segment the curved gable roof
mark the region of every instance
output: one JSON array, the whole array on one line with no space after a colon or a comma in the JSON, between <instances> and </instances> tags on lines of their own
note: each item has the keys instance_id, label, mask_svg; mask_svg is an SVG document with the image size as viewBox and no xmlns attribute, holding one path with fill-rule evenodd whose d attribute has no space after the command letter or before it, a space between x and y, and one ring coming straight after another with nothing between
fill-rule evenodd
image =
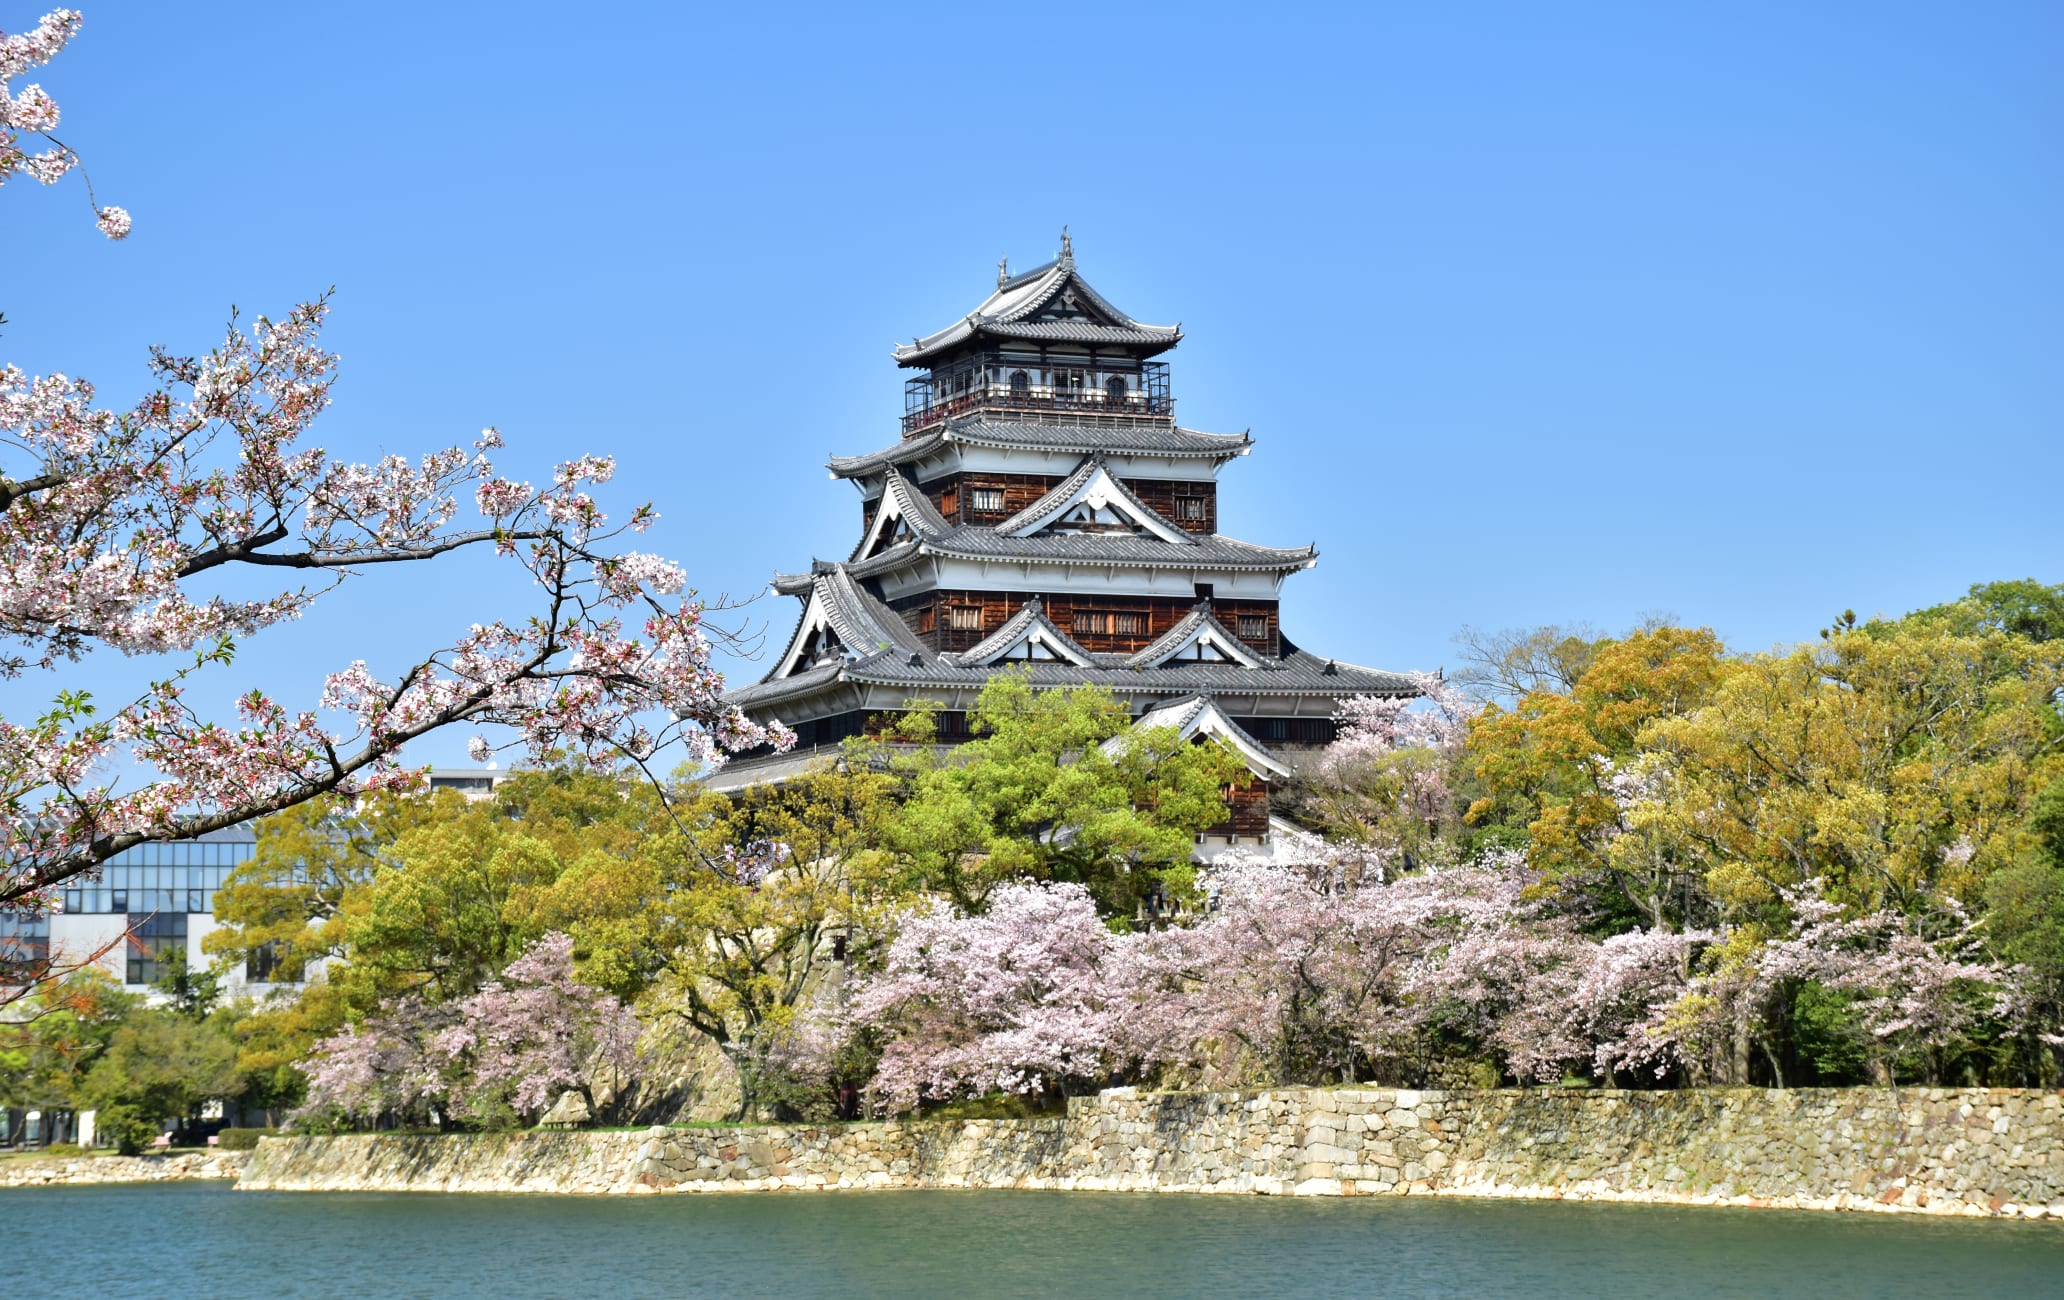
<instances>
[{"instance_id":1,"label":"curved gable roof","mask_svg":"<svg viewBox=\"0 0 2064 1300\"><path fill-rule=\"evenodd\" d=\"M1263 666L1265 660L1216 619L1207 603L1201 602L1164 634L1126 660L1127 666L1140 669L1155 668L1180 660L1184 651L1201 645L1212 649L1219 660L1251 668ZM1192 658L1203 661L1201 654Z\"/></svg>"},{"instance_id":2,"label":"curved gable roof","mask_svg":"<svg viewBox=\"0 0 2064 1300\"><path fill-rule=\"evenodd\" d=\"M1195 537L1159 515L1136 496L1122 481L1110 473L1100 454L1089 457L1077 470L1045 495L993 528L1002 536L1029 537L1057 524L1078 504L1100 514L1115 505L1119 515L1130 518L1137 530L1173 545L1196 546Z\"/></svg>"},{"instance_id":3,"label":"curved gable roof","mask_svg":"<svg viewBox=\"0 0 2064 1300\"><path fill-rule=\"evenodd\" d=\"M1122 344L1149 354L1173 347L1181 338L1180 326L1152 326L1131 318L1095 290L1077 271L1072 250L1066 246L1057 260L1020 275L1001 280L993 292L968 316L934 333L897 346L892 355L901 367L919 366L979 334L1034 339ZM1042 312L1072 289L1071 315L1041 319Z\"/></svg>"},{"instance_id":4,"label":"curved gable roof","mask_svg":"<svg viewBox=\"0 0 2064 1300\"><path fill-rule=\"evenodd\" d=\"M1009 657L1022 645L1036 644L1045 647L1052 659L1085 667L1097 667L1097 658L1045 616L1041 602L1035 598L1026 603L994 633L966 651L942 655L943 660L958 666L984 666Z\"/></svg>"}]
</instances>

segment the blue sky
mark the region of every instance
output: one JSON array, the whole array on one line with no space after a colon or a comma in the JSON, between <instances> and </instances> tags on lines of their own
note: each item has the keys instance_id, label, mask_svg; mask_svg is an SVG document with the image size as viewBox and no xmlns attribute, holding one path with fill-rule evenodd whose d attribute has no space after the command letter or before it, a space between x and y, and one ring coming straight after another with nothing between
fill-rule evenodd
<instances>
[{"instance_id":1,"label":"blue sky","mask_svg":"<svg viewBox=\"0 0 2064 1300\"><path fill-rule=\"evenodd\" d=\"M271 314L332 284L343 377L319 441L355 456L442 446L496 422L526 471L584 449L615 452L625 501L651 498L667 518L653 538L707 591L748 592L854 540L856 497L821 462L895 439L901 380L888 347L970 311L1006 251L1019 268L1045 260L1067 222L1086 276L1138 318L1182 321L1189 338L1170 358L1181 421L1258 440L1221 478L1224 531L1265 544L1320 543L1322 563L1286 588L1285 628L1309 649L1389 669L1453 664L1455 629L1583 620L1610 628L1663 609L1751 649L1809 637L1841 608L1898 613L2001 576L2064 580L2064 206L2064 9L2054 4L1122 6L610 6L606 20L569 6L90 3L82 36L42 74L104 200L132 209L136 235L111 246L94 231L77 178L47 191L17 181L0 200L0 360L94 377L113 401L140 391L146 345L203 348L232 304ZM307 699L324 672L358 656L386 668L524 595L463 566L367 581L305 622L252 643L236 676ZM62 677L111 695L151 666L99 659ZM752 608L779 646L795 610L772 597ZM42 7L0 0L0 29L28 27ZM416 755L457 761L461 737Z\"/></svg>"}]
</instances>

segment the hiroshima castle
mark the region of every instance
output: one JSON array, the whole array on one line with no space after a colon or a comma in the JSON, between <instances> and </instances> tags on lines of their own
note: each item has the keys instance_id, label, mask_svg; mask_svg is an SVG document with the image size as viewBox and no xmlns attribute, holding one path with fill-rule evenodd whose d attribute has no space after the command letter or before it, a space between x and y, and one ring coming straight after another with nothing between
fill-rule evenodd
<instances>
[{"instance_id":1,"label":"hiroshima castle","mask_svg":"<svg viewBox=\"0 0 2064 1300\"><path fill-rule=\"evenodd\" d=\"M1253 796L1235 801L1236 839L1266 835L1266 789L1334 736L1336 703L1349 695L1414 695L1405 676L1352 665L1300 647L1278 614L1284 579L1317 563L1315 546L1272 547L1219 533L1218 473L1253 448L1249 435L1202 432L1177 424L1167 356L1183 338L1180 328L1135 321L1084 280L1065 231L1057 260L1014 276L1000 264L994 290L967 316L893 351L908 378L899 441L879 451L830 459L831 475L850 482L861 496L859 539L848 556L777 576L773 589L801 602L800 620L765 678L726 696L756 719L778 718L799 733L795 753L741 757L718 776L723 788L777 779L918 697L935 701L941 742L967 740L967 712L990 675L1026 667L1035 686L1104 685L1142 722L1232 743L1258 778Z\"/></svg>"}]
</instances>

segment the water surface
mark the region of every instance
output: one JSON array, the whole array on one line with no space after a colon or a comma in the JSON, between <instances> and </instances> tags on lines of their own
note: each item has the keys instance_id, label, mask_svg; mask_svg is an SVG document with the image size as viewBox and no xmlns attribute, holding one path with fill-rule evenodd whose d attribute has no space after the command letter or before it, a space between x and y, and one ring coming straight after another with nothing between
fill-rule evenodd
<instances>
[{"instance_id":1,"label":"water surface","mask_svg":"<svg viewBox=\"0 0 2064 1300\"><path fill-rule=\"evenodd\" d=\"M606 1198L470 1195L235 1193L223 1184L184 1184L0 1190L0 1297L409 1297L832 1296L1196 1296L1749 1297L2040 1296L2064 1294L2064 1225L1774 1211L1446 1199L1288 1199L1063 1193L892 1191L864 1193Z\"/></svg>"}]
</instances>

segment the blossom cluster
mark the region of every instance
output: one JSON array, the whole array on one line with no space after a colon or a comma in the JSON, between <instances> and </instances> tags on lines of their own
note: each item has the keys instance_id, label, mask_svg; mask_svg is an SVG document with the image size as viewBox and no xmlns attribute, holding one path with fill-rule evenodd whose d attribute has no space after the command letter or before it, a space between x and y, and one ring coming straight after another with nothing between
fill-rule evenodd
<instances>
[{"instance_id":1,"label":"blossom cluster","mask_svg":"<svg viewBox=\"0 0 2064 1300\"><path fill-rule=\"evenodd\" d=\"M503 440L490 429L471 444L360 465L302 444L313 421L329 404L337 359L318 344L327 304L317 301L243 329L234 319L219 345L201 358L153 352L158 387L126 411L101 408L87 380L0 368L0 434L27 463L0 464L0 636L14 643L0 673L56 668L102 647L138 656L185 655L185 665L112 712L74 694L34 724L0 722L0 829L7 851L0 902L35 905L59 882L142 840L196 834L321 794L409 784L416 776L399 762L404 743L445 725L504 726L527 755L568 754L598 762L643 761L673 743L707 766L738 749L792 743L785 727L759 724L723 704L710 631L679 567L653 554L614 551L613 540L657 518L647 506L614 523L592 491L615 474L610 458L585 454L562 463L542 489L500 474L491 457ZM188 704L187 677L230 660L237 641L304 614L325 591L393 563L427 561L467 547L489 551L525 569L541 596L527 617L483 621L390 678L359 662L338 667L313 708L296 708L257 692L240 699L234 720L204 717ZM204 589L237 569L287 578L273 593L234 596ZM158 778L129 790L96 781L102 765L121 751ZM479 736L470 751L483 762L496 748ZM469 497L480 520L462 518Z\"/></svg>"},{"instance_id":2,"label":"blossom cluster","mask_svg":"<svg viewBox=\"0 0 2064 1300\"><path fill-rule=\"evenodd\" d=\"M561 1091L578 1090L593 1104L598 1080L636 1068L640 1023L616 998L582 983L574 974L573 941L563 933L547 934L502 972L504 978L453 1004L433 1005L412 994L371 1019L320 1041L306 1066L311 1086L300 1119L441 1115L488 1125L534 1121Z\"/></svg>"},{"instance_id":3,"label":"blossom cluster","mask_svg":"<svg viewBox=\"0 0 2064 1300\"><path fill-rule=\"evenodd\" d=\"M44 14L37 26L24 33L0 33L0 185L17 173L45 185L54 184L79 165L77 154L50 135L60 125L60 108L40 84L31 83L16 91L9 88L16 77L52 61L78 32L84 20L78 10L60 9ZM127 238L133 224L129 213L121 207L96 207L96 225L112 240ZM48 147L31 153L23 137L39 137Z\"/></svg>"},{"instance_id":4,"label":"blossom cluster","mask_svg":"<svg viewBox=\"0 0 2064 1300\"><path fill-rule=\"evenodd\" d=\"M1424 672L1409 675L1416 693L1408 697L1355 696L1342 701L1336 711L1337 736L1303 772L1309 813L1335 834L1355 841L1400 865L1429 825L1437 825L1447 818L1454 801L1450 772L1479 706L1443 677Z\"/></svg>"}]
</instances>

